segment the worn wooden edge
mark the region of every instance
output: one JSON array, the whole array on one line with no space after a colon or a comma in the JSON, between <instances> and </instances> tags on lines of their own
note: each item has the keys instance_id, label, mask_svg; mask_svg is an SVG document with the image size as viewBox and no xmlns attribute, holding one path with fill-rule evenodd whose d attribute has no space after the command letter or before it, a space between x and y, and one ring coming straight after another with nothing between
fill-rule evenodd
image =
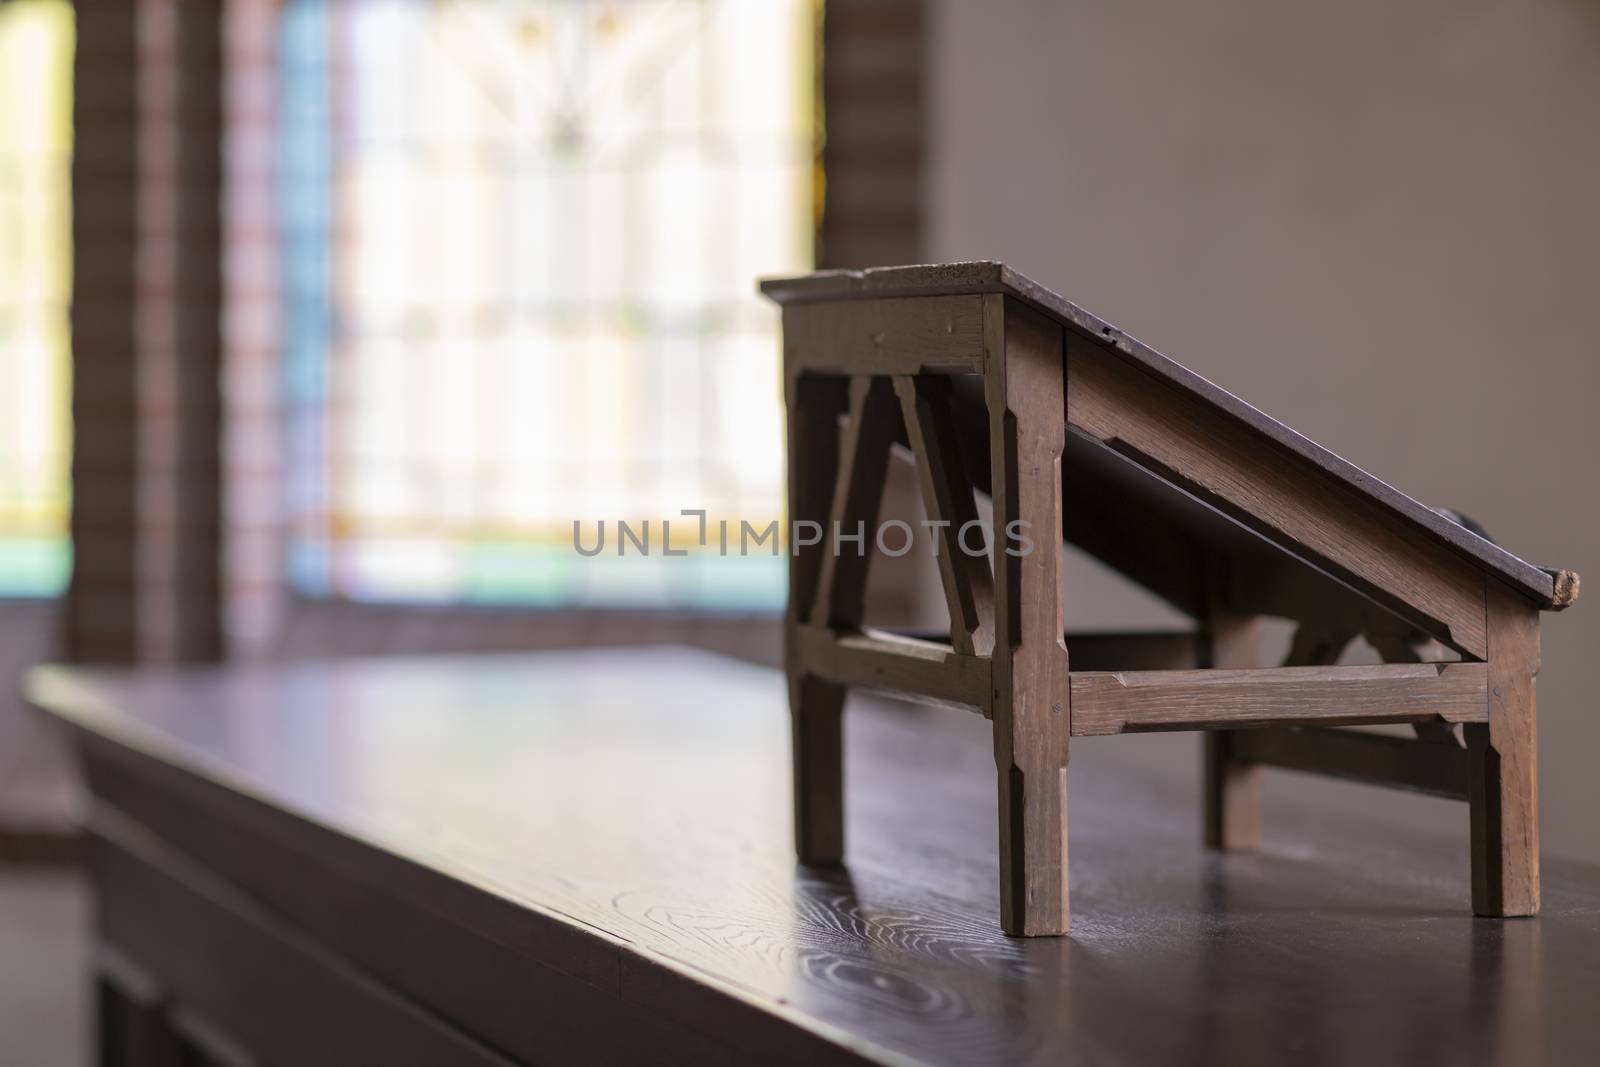
<instances>
[{"instance_id":1,"label":"worn wooden edge","mask_svg":"<svg viewBox=\"0 0 1600 1067\"><path fill-rule=\"evenodd\" d=\"M1470 762L1467 750L1410 738L1332 728L1310 727L1295 729L1266 729L1241 731L1231 737L1229 758L1246 763L1386 786L1466 802Z\"/></svg>"},{"instance_id":2,"label":"worn wooden edge","mask_svg":"<svg viewBox=\"0 0 1600 1067\"><path fill-rule=\"evenodd\" d=\"M767 1025L790 1028L788 1040L814 1062L849 1062L856 1058L897 1067L910 1067L916 1060L831 1023L806 1014L780 998L709 973L693 963L574 918L471 877L454 877L442 871L452 864L444 854L425 854L377 834L354 834L303 809L282 804L228 764L185 747L160 730L122 713L83 677L84 668L50 664L33 667L24 676L23 691L29 704L69 729L75 745L93 746L138 766L144 775L157 766L174 772L185 787L196 789L198 811L225 805L272 825L277 834L288 820L309 832L319 847L343 862L383 865L385 892L406 894L411 905L432 910L444 894L451 898L453 920L471 928L477 921L487 924L475 931L492 941L502 937L504 924L515 923L519 941L552 939L582 954L582 966L555 968L579 980L614 990L621 975L623 1000L654 1001L669 993L719 998L734 1008L740 1031ZM126 676L125 668L108 668L107 677ZM685 654L714 656L686 647Z\"/></svg>"},{"instance_id":3,"label":"worn wooden edge","mask_svg":"<svg viewBox=\"0 0 1600 1067\"><path fill-rule=\"evenodd\" d=\"M1114 672L1074 671L1071 675L1074 737L1142 731L1246 728L1305 724L1342 725L1439 720L1447 722L1481 722L1486 720L1487 665L1479 662L1443 663Z\"/></svg>"},{"instance_id":4,"label":"worn wooden edge","mask_svg":"<svg viewBox=\"0 0 1600 1067\"><path fill-rule=\"evenodd\" d=\"M759 292L780 304L887 297L929 296L956 293L1002 293L1023 301L1136 364L1199 397L1268 436L1279 445L1337 477L1429 533L1437 543L1500 577L1546 610L1560 610L1576 600L1577 573L1533 565L1472 532L1332 452L1128 334L998 261L976 261L945 264L884 267L860 271L832 270L797 277L760 279ZM1571 575L1570 593L1557 594L1558 574Z\"/></svg>"},{"instance_id":5,"label":"worn wooden edge","mask_svg":"<svg viewBox=\"0 0 1600 1067\"><path fill-rule=\"evenodd\" d=\"M1552 578L1553 590L1548 610L1561 611L1575 603L1578 599L1580 588L1580 577L1578 572L1552 568L1545 568Z\"/></svg>"}]
</instances>

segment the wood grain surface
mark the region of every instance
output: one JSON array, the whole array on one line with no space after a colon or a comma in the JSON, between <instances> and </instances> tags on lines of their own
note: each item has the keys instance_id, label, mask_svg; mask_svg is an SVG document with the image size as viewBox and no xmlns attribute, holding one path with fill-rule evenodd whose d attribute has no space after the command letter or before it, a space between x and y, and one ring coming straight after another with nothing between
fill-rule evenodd
<instances>
[{"instance_id":1,"label":"wood grain surface","mask_svg":"<svg viewBox=\"0 0 1600 1067\"><path fill-rule=\"evenodd\" d=\"M1561 610L1576 600L1579 579L1575 572L1538 566L1477 535L1319 445L1118 328L999 261L968 262L874 268L864 271L832 270L801 277L762 280L759 290L785 307L785 315L811 302L979 294L1006 294L1024 302L1159 379L1178 388L1237 423L1245 425L1389 511L1451 553L1471 561L1548 610Z\"/></svg>"},{"instance_id":2,"label":"wood grain surface","mask_svg":"<svg viewBox=\"0 0 1600 1067\"><path fill-rule=\"evenodd\" d=\"M783 319L785 365L792 370L821 373L891 375L913 375L928 371L977 373L983 367L982 298L975 296L945 296L825 307L801 305L786 310Z\"/></svg>"},{"instance_id":3,"label":"wood grain surface","mask_svg":"<svg viewBox=\"0 0 1600 1067\"><path fill-rule=\"evenodd\" d=\"M31 698L74 726L98 797L249 898L253 909L517 1062L878 1063L1600 1063L1600 870L1547 862L1543 912L1538 922L1490 923L1468 915L1467 832L1440 839L1286 797L1275 799L1259 853L1208 853L1196 838L1196 767L1157 772L1135 737L1076 741L1071 784L1074 924L1069 938L1014 940L999 933L990 724L972 714L855 698L847 722L850 845L844 869L797 868L790 839L789 722L783 674L678 649L457 659L337 662L180 674L42 670L32 675Z\"/></svg>"},{"instance_id":4,"label":"wood grain surface","mask_svg":"<svg viewBox=\"0 0 1600 1067\"><path fill-rule=\"evenodd\" d=\"M1488 587L1490 656L1486 723L1464 728L1473 768L1470 799L1473 853L1473 903L1477 914L1495 916L1529 916L1540 911L1540 879L1536 707L1536 678L1541 666L1539 615L1522 598L1492 580Z\"/></svg>"},{"instance_id":5,"label":"wood grain surface","mask_svg":"<svg viewBox=\"0 0 1600 1067\"><path fill-rule=\"evenodd\" d=\"M1325 469L1276 445L1261 429L1226 417L1212 406L1085 341L1072 346L1068 367L1068 420L1072 426L1170 476L1178 484L1284 548L1305 555L1460 650L1480 659L1486 655L1483 579L1480 571L1455 554L1440 551L1427 532L1407 523L1401 515L1353 489Z\"/></svg>"},{"instance_id":6,"label":"wood grain surface","mask_svg":"<svg viewBox=\"0 0 1600 1067\"><path fill-rule=\"evenodd\" d=\"M1481 722L1488 716L1484 704L1489 669L1482 663L1456 662L1436 664L1402 664L1167 671L1072 672L1073 734L1087 736L1143 730L1306 724L1335 725L1436 720L1447 722Z\"/></svg>"},{"instance_id":7,"label":"wood grain surface","mask_svg":"<svg viewBox=\"0 0 1600 1067\"><path fill-rule=\"evenodd\" d=\"M998 777L999 803L1001 922L1007 933L1034 936L1064 933L1070 926L1066 775L1073 720L1064 619L1060 545L1063 537L1061 460L1066 434L1063 416L1066 381L1063 331L1058 324L1017 302L994 294L984 298L987 363L985 386L990 423L995 635L991 665L994 754ZM1013 539L1013 523L1027 539Z\"/></svg>"}]
</instances>

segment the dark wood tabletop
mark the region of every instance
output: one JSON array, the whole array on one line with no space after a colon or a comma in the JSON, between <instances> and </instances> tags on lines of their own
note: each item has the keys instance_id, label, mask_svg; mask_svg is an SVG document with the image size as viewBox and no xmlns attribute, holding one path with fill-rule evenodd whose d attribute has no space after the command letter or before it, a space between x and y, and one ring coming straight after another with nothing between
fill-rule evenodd
<instances>
[{"instance_id":1,"label":"dark wood tabletop","mask_svg":"<svg viewBox=\"0 0 1600 1067\"><path fill-rule=\"evenodd\" d=\"M1465 831L1446 841L1291 802L1272 808L1263 852L1222 856L1201 850L1195 777L1159 775L1115 738L1088 740L1071 776L1073 934L1062 939L1009 940L997 931L994 773L987 722L963 712L857 699L848 710L848 866L838 870L801 870L792 862L787 705L782 674L678 648L502 657L374 660L163 673L40 668L30 677L30 699L74 728L96 795L99 876L108 885L140 885L117 858L153 834L183 877L218 878L285 927L508 1060L527 1062L823 1062L862 1059L890 1063L1600 1063L1600 870L1547 860L1543 917L1499 922L1469 917ZM100 915L126 951L166 961L161 915L122 913L115 894ZM223 1009L252 990L248 966L211 957L201 993Z\"/></svg>"}]
</instances>

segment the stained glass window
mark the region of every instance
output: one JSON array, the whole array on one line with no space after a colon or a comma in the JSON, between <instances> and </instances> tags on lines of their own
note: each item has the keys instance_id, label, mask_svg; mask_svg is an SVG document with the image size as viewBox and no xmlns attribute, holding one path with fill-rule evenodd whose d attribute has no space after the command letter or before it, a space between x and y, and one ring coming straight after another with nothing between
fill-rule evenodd
<instances>
[{"instance_id":1,"label":"stained glass window","mask_svg":"<svg viewBox=\"0 0 1600 1067\"><path fill-rule=\"evenodd\" d=\"M70 366L68 316L71 278L70 181L72 56L74 33L72 5L64 0L15 0L0 5L0 595L49 596L64 590L71 558L68 524L70 492Z\"/></svg>"},{"instance_id":2,"label":"stained glass window","mask_svg":"<svg viewBox=\"0 0 1600 1067\"><path fill-rule=\"evenodd\" d=\"M660 519L674 518L674 541L697 524L682 508L761 528L781 516L783 463L776 318L752 293L756 275L810 269L814 205L814 0L638 0L634 2L352 0L289 5L282 38L283 187L293 584L309 593L349 597L734 608L781 605L785 561L767 549L722 557L715 546L679 559L659 555ZM583 558L573 548L574 519L591 545L599 521L653 522L656 555Z\"/></svg>"}]
</instances>

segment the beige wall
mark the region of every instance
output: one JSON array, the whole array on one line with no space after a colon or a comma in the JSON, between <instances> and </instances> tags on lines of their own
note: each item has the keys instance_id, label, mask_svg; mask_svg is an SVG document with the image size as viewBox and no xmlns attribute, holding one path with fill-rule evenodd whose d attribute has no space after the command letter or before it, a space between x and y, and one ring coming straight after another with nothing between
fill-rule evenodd
<instances>
[{"instance_id":1,"label":"beige wall","mask_svg":"<svg viewBox=\"0 0 1600 1067\"><path fill-rule=\"evenodd\" d=\"M1592 586L1587 603L1547 618L1539 693L1545 854L1600 861L1600 650L1600 475L1593 471L1600 440L1588 417L1600 382L1600 12L1593 0L1312 4L1217 0L1205 4L938 0L932 29L931 258L1002 258L1421 500L1469 512L1519 556L1583 571ZM1333 786L1348 801L1464 829L1462 812L1443 802L1390 803L1367 790ZM1107 582L1080 577L1071 616L1137 622ZM1190 763L1191 738L1161 738L1151 757Z\"/></svg>"}]
</instances>

